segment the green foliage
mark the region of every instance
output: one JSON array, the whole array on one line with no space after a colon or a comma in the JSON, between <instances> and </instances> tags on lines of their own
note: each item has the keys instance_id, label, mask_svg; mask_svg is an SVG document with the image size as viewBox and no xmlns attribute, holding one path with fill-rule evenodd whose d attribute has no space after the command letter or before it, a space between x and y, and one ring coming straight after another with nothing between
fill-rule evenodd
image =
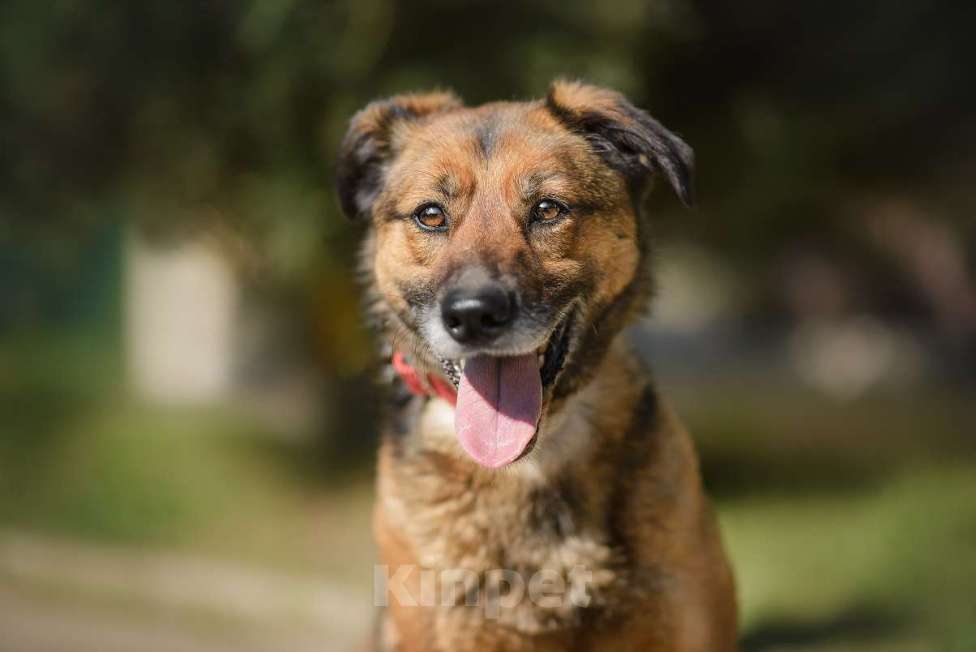
<instances>
[{"instance_id":1,"label":"green foliage","mask_svg":"<svg viewBox=\"0 0 976 652\"><path fill-rule=\"evenodd\" d=\"M624 90L697 146L707 237L742 263L759 262L790 239L834 229L838 203L871 189L906 191L902 181L911 178L915 195L955 172L970 150L958 131L975 96L962 62L973 58L966 27L973 12L950 3L909 2L886 8L835 2L785 5L768 0L749 4L680 0L646 3L629 0L520 3L430 1L405 5L387 0L285 0L226 3L134 3L9 0L0 11L0 211L15 227L11 234L71 238L108 215L84 210L92 202L120 204L128 215L173 229L175 223L228 222L247 236L276 243L268 252L273 270L292 283L331 256L347 262L351 235L335 210L330 178L331 156L353 110L375 97L416 88L452 86L470 101L541 95L553 76L579 76Z\"/></svg>"},{"instance_id":2,"label":"green foliage","mask_svg":"<svg viewBox=\"0 0 976 652\"><path fill-rule=\"evenodd\" d=\"M972 639L972 604L968 597L976 583L976 565L971 553L972 537L976 529L976 489L971 466L949 467L905 474L875 490L837 496L771 497L727 504L721 511L723 528L739 575L747 631L757 632L772 625L790 623L801 631L804 624L837 622L840 630L823 638L837 642L866 638L864 649L889 649L896 641L916 639L940 643L939 649L951 649Z\"/></svg>"}]
</instances>

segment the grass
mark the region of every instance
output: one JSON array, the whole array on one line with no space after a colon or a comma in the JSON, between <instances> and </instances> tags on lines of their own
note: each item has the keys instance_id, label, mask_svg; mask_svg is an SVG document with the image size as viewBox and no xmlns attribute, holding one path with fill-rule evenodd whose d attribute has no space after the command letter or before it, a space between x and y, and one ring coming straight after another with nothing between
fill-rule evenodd
<instances>
[{"instance_id":1,"label":"grass","mask_svg":"<svg viewBox=\"0 0 976 652\"><path fill-rule=\"evenodd\" d=\"M261 426L233 404L203 408L170 409L142 404L124 391L116 355L88 342L72 340L41 348L23 340L0 351L0 413L6 415L0 433L0 526L74 538L179 550L284 567L299 572L319 572L358 580L349 561L325 552L333 542L349 541L348 551L371 571L371 551L368 542L371 483L366 469L339 484L332 483L308 445L292 442Z\"/></svg>"},{"instance_id":2,"label":"grass","mask_svg":"<svg viewBox=\"0 0 976 652\"><path fill-rule=\"evenodd\" d=\"M121 401L110 409L91 411L62 432L51 433L17 449L17 454L0 457L0 474L4 479L0 502L0 522L26 529L116 543L190 550L199 553L289 567L306 573L309 569L348 575L349 564L314 549L316 543L326 550L331 539L343 539L352 527L367 535L370 488L367 476L348 487L321 492L325 485L307 480L300 451L283 442L275 442L228 409L169 411Z\"/></svg>"},{"instance_id":3,"label":"grass","mask_svg":"<svg viewBox=\"0 0 976 652\"><path fill-rule=\"evenodd\" d=\"M753 498L720 505L723 530L739 576L745 628L758 640L774 637L777 629L785 640L797 636L825 643L866 640L864 649L888 649L887 644L906 638L927 642L933 650L968 650L976 647L976 603L972 598L976 584L976 466L949 466L905 473L875 489L846 495Z\"/></svg>"}]
</instances>

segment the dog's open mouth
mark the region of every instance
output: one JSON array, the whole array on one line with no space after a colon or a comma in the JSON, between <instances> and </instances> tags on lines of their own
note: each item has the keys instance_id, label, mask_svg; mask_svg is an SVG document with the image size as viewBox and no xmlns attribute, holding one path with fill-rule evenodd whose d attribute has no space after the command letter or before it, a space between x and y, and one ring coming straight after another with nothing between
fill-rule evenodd
<instances>
[{"instance_id":1,"label":"dog's open mouth","mask_svg":"<svg viewBox=\"0 0 976 652\"><path fill-rule=\"evenodd\" d=\"M458 393L455 415L455 430L462 448L478 463L489 468L503 467L525 455L534 445L542 411L544 392L554 384L564 364L569 347L572 316L567 316L556 326L543 349L521 355L503 356L480 355L470 358L459 364L453 361L442 361L445 370L455 383Z\"/></svg>"}]
</instances>

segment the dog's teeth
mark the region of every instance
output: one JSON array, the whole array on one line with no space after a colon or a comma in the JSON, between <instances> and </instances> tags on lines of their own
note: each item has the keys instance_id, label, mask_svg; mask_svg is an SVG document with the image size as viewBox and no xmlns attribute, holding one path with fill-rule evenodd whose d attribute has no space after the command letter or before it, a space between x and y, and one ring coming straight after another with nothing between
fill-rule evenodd
<instances>
[{"instance_id":1,"label":"dog's teeth","mask_svg":"<svg viewBox=\"0 0 976 652\"><path fill-rule=\"evenodd\" d=\"M539 353L538 356L538 364L540 368L544 365L545 356L544 353Z\"/></svg>"},{"instance_id":2,"label":"dog's teeth","mask_svg":"<svg viewBox=\"0 0 976 652\"><path fill-rule=\"evenodd\" d=\"M459 385L461 373L457 362L452 360L445 359L441 359L441 365L445 374L455 387Z\"/></svg>"}]
</instances>

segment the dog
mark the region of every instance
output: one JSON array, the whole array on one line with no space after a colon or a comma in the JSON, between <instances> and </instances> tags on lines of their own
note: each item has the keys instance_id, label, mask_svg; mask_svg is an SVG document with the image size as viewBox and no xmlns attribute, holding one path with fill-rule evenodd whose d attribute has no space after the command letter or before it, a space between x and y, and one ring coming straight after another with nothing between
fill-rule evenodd
<instances>
[{"instance_id":1,"label":"dog","mask_svg":"<svg viewBox=\"0 0 976 652\"><path fill-rule=\"evenodd\" d=\"M338 198L345 215L368 225L361 252L367 309L395 372L394 404L379 449L374 535L379 550L376 649L384 652L547 651L723 652L736 650L737 620L734 582L702 483L693 444L622 333L644 310L652 293L650 221L641 208L654 178L663 177L686 206L693 203L693 151L677 136L614 90L558 79L543 100L466 106L451 92L403 95L369 104L352 118L336 166Z\"/></svg>"}]
</instances>

